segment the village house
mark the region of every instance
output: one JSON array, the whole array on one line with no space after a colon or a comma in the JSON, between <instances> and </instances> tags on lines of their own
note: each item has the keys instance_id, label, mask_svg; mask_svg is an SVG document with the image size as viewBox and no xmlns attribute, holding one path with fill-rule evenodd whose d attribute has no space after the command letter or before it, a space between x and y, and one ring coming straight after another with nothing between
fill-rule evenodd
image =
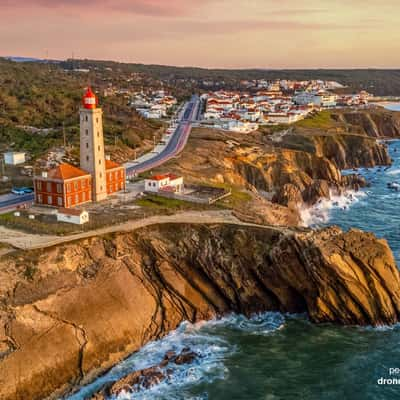
<instances>
[{"instance_id":1,"label":"village house","mask_svg":"<svg viewBox=\"0 0 400 400\"><path fill-rule=\"evenodd\" d=\"M183 177L179 176L169 173L170 174L155 175L145 180L145 191L152 192L156 193L162 191L167 191L177 193L183 192L184 186L183 181Z\"/></svg>"},{"instance_id":2,"label":"village house","mask_svg":"<svg viewBox=\"0 0 400 400\"><path fill-rule=\"evenodd\" d=\"M60 208L57 212L57 221L60 222L72 223L73 224L81 225L86 223L89 222L89 214L87 211L83 210L74 209L66 208Z\"/></svg>"}]
</instances>

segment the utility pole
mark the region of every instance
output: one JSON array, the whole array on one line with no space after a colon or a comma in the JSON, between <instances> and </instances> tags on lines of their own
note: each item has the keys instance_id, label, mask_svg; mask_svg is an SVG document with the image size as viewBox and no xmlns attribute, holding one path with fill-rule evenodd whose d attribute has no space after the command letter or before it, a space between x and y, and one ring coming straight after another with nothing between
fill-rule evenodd
<instances>
[{"instance_id":1,"label":"utility pole","mask_svg":"<svg viewBox=\"0 0 400 400\"><path fill-rule=\"evenodd\" d=\"M64 149L65 151L67 146L66 143L66 137L65 124L64 119L62 123L63 131L63 141ZM65 119L65 114L64 117Z\"/></svg>"},{"instance_id":2,"label":"utility pole","mask_svg":"<svg viewBox=\"0 0 400 400\"><path fill-rule=\"evenodd\" d=\"M1 169L1 175L4 176L5 174L5 162L3 158L0 159Z\"/></svg>"}]
</instances>

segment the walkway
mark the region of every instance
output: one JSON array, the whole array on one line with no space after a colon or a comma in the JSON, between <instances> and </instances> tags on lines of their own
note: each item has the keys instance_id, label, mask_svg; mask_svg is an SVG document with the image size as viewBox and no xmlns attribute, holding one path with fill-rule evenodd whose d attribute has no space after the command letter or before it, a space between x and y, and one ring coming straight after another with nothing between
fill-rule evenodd
<instances>
[{"instance_id":1,"label":"walkway","mask_svg":"<svg viewBox=\"0 0 400 400\"><path fill-rule=\"evenodd\" d=\"M219 210L217 211L189 211L167 216L154 216L139 220L132 220L119 224L91 231L65 236L45 235L31 234L13 230L0 226L0 243L5 243L17 248L29 250L32 249L44 248L80 239L83 239L115 232L129 232L144 227L156 224L171 223L190 223L197 224L230 223L245 226L252 226L267 227L243 222L238 219L228 210Z\"/></svg>"}]
</instances>

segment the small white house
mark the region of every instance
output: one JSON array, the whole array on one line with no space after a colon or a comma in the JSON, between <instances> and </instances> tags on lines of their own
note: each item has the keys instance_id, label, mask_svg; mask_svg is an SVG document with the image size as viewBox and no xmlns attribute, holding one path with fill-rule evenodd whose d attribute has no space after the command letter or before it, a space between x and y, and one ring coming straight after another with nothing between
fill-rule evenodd
<instances>
[{"instance_id":1,"label":"small white house","mask_svg":"<svg viewBox=\"0 0 400 400\"><path fill-rule=\"evenodd\" d=\"M88 212L84 210L60 208L57 212L57 221L59 222L63 222L81 225L86 223L89 222L89 216Z\"/></svg>"},{"instance_id":2,"label":"small white house","mask_svg":"<svg viewBox=\"0 0 400 400\"><path fill-rule=\"evenodd\" d=\"M5 153L4 154L4 160L6 165L16 165L25 163L25 157L26 153L22 152L7 152Z\"/></svg>"},{"instance_id":3,"label":"small white house","mask_svg":"<svg viewBox=\"0 0 400 400\"><path fill-rule=\"evenodd\" d=\"M177 193L183 192L183 177L178 176L173 174L166 174L162 175L155 175L145 180L145 191L158 193L156 192L162 191L171 191Z\"/></svg>"}]
</instances>

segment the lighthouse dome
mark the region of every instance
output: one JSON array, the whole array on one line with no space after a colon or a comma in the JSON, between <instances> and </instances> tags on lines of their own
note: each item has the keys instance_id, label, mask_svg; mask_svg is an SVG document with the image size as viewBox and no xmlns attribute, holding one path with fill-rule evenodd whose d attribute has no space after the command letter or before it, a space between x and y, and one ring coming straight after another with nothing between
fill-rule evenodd
<instances>
[{"instance_id":1,"label":"lighthouse dome","mask_svg":"<svg viewBox=\"0 0 400 400\"><path fill-rule=\"evenodd\" d=\"M97 107L98 101L97 102L97 97L93 92L90 87L88 87L84 95L82 100L84 108L89 109L94 109Z\"/></svg>"}]
</instances>

